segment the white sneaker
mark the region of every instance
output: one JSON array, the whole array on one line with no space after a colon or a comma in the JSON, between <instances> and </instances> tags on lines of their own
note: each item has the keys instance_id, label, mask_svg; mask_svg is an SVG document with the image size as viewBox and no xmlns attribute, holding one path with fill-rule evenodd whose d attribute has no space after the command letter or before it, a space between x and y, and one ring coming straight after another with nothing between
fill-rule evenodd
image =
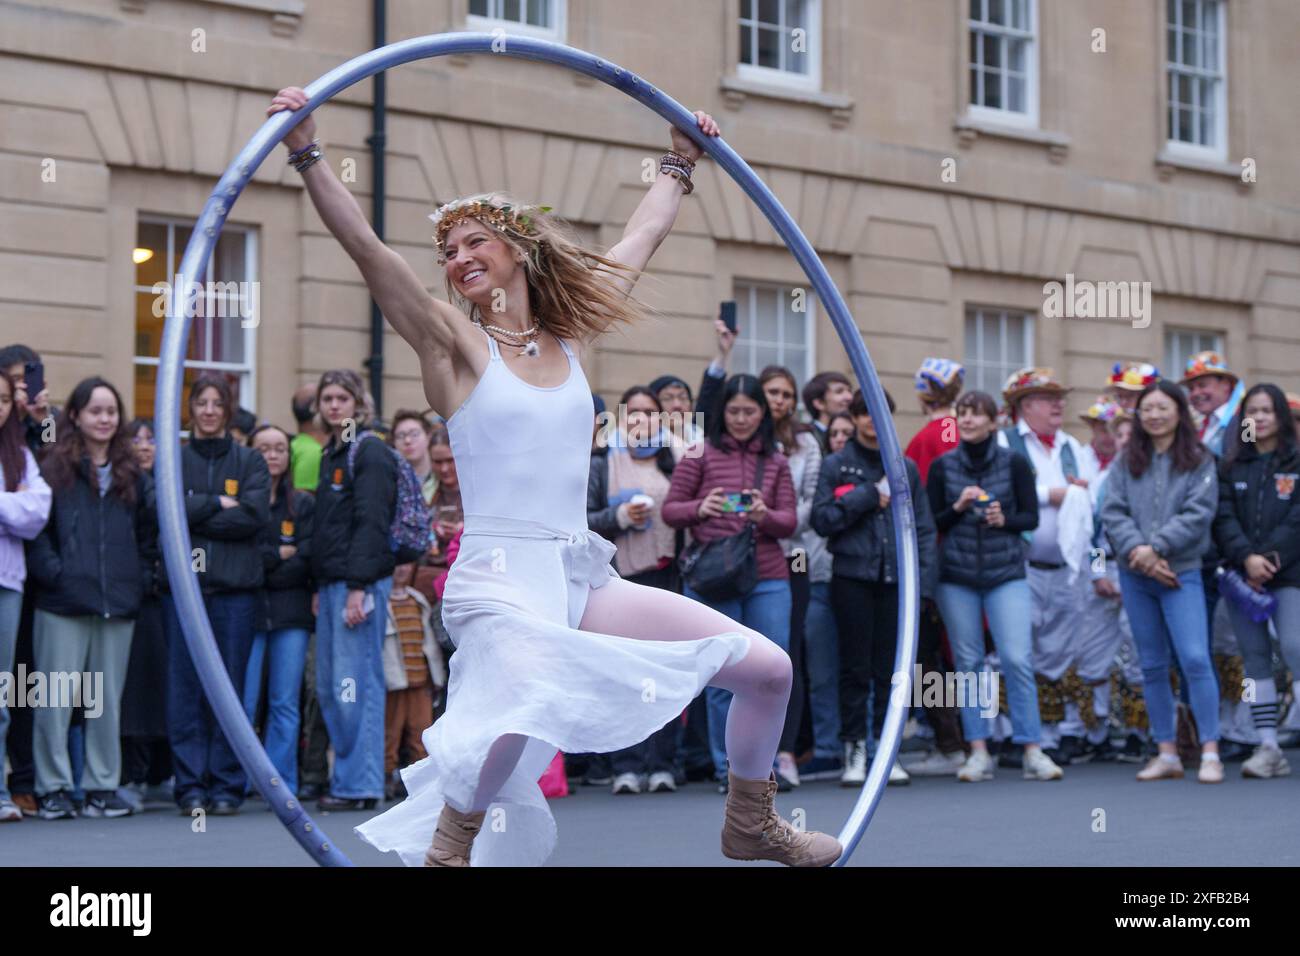
<instances>
[{"instance_id":1,"label":"white sneaker","mask_svg":"<svg viewBox=\"0 0 1300 956\"><path fill-rule=\"evenodd\" d=\"M911 779L908 773L896 762L891 765L889 776L888 785L905 785L910 784Z\"/></svg>"},{"instance_id":2,"label":"white sneaker","mask_svg":"<svg viewBox=\"0 0 1300 956\"><path fill-rule=\"evenodd\" d=\"M957 779L963 782L980 782L994 779L994 762L987 750L973 749L956 773Z\"/></svg>"},{"instance_id":3,"label":"white sneaker","mask_svg":"<svg viewBox=\"0 0 1300 956\"><path fill-rule=\"evenodd\" d=\"M913 776L951 776L958 772L964 765L966 760L965 755L960 751L949 754L944 754L936 750L927 755L924 759L912 764L905 769Z\"/></svg>"},{"instance_id":4,"label":"white sneaker","mask_svg":"<svg viewBox=\"0 0 1300 956\"><path fill-rule=\"evenodd\" d=\"M625 794L637 794L641 793L641 784L639 775L634 773L624 773L616 776L612 784L612 792L614 795Z\"/></svg>"},{"instance_id":5,"label":"white sneaker","mask_svg":"<svg viewBox=\"0 0 1300 956\"><path fill-rule=\"evenodd\" d=\"M663 771L659 771L649 775L647 790L650 792L671 792L677 789L676 782L674 776L671 772Z\"/></svg>"},{"instance_id":6,"label":"white sneaker","mask_svg":"<svg viewBox=\"0 0 1300 956\"><path fill-rule=\"evenodd\" d=\"M1260 744L1255 749L1253 755L1242 764L1242 776L1248 778L1265 779L1290 775L1290 767L1288 762L1280 749Z\"/></svg>"},{"instance_id":7,"label":"white sneaker","mask_svg":"<svg viewBox=\"0 0 1300 956\"><path fill-rule=\"evenodd\" d=\"M793 787L799 787L800 781L796 763L792 754L783 752L778 754L776 774L787 782Z\"/></svg>"},{"instance_id":8,"label":"white sneaker","mask_svg":"<svg viewBox=\"0 0 1300 956\"><path fill-rule=\"evenodd\" d=\"M1045 781L1063 779L1063 770L1039 748L1030 749L1026 748L1024 753L1023 764L1023 779Z\"/></svg>"},{"instance_id":9,"label":"white sneaker","mask_svg":"<svg viewBox=\"0 0 1300 956\"><path fill-rule=\"evenodd\" d=\"M7 799L0 799L0 822L21 822L23 818L22 810L15 804Z\"/></svg>"},{"instance_id":10,"label":"white sneaker","mask_svg":"<svg viewBox=\"0 0 1300 956\"><path fill-rule=\"evenodd\" d=\"M841 786L860 786L865 782L867 761L866 756L866 739L853 742L844 742L844 769L841 775L840 782Z\"/></svg>"}]
</instances>

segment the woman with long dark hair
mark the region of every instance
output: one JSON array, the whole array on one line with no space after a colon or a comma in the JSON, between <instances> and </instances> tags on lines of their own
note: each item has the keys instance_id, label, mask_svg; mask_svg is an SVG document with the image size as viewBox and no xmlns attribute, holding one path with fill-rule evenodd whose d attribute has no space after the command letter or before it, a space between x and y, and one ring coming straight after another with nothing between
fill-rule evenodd
<instances>
[{"instance_id":1,"label":"woman with long dark hair","mask_svg":"<svg viewBox=\"0 0 1300 956\"><path fill-rule=\"evenodd\" d=\"M157 548L151 479L138 467L126 429L121 396L108 381L94 376L79 383L67 401L59 440L42 459L42 472L54 495L50 521L31 546L30 569L35 586L34 655L38 672L95 675L89 686L82 682L80 700L51 701L35 714L34 749L41 818L60 819L78 815L70 794L75 790L67 736L75 705L86 709L83 786L86 792L85 816L121 817L134 809L116 794L121 775L120 710L135 619L145 594L152 590Z\"/></svg>"},{"instance_id":2,"label":"woman with long dark hair","mask_svg":"<svg viewBox=\"0 0 1300 956\"><path fill-rule=\"evenodd\" d=\"M1207 624L1200 560L1209 546L1210 530L1219 498L1214 459L1199 442L1186 397L1178 386L1162 380L1148 386L1139 397L1133 435L1108 475L1101 517L1120 566L1120 589L1142 666L1147 709L1159 752L1137 776L1143 781L1184 777L1184 769L1177 751L1174 702L1169 674L1171 643L1189 687L1191 707L1203 745L1198 779L1205 783L1221 783L1224 770L1218 752L1219 724L1218 687L1205 637Z\"/></svg>"},{"instance_id":3,"label":"woman with long dark hair","mask_svg":"<svg viewBox=\"0 0 1300 956\"><path fill-rule=\"evenodd\" d=\"M264 574L259 538L269 519L269 474L263 458L232 439L229 426L235 407L231 386L221 373L202 373L194 382L187 397L191 436L181 453L182 482L196 570L213 635L236 694L242 698L252 638L257 629ZM207 704L183 634L174 597L169 590L164 593L164 621L169 643L168 724L175 769L174 799L183 815L207 806L214 815L236 814L244 799L247 781L245 772Z\"/></svg>"},{"instance_id":4,"label":"woman with long dark hair","mask_svg":"<svg viewBox=\"0 0 1300 956\"><path fill-rule=\"evenodd\" d=\"M15 402L15 383L6 370L0 368L0 673L14 674L16 644L27 572L24 544L38 535L48 519L52 493L41 475L34 456L24 443L24 426ZM4 695L0 695L0 822L21 822L22 812L13 802L6 788L2 769L5 763L6 739L10 718Z\"/></svg>"},{"instance_id":5,"label":"woman with long dark hair","mask_svg":"<svg viewBox=\"0 0 1300 956\"><path fill-rule=\"evenodd\" d=\"M682 593L764 636L783 651L788 651L791 599L788 568L780 540L790 536L797 526L797 502L787 458L777 449L773 417L760 381L752 375L739 374L726 381L719 399L721 414L710 417L701 454L684 457L676 469L661 514L669 526L689 529L694 541L702 546L737 534L748 525L753 526L757 582L746 594L700 593L692 587L688 572ZM728 786L728 743L738 723L756 718L747 705L737 712L729 690L711 686L707 690L709 738L717 779L725 792ZM776 728L778 741L784 730L784 712Z\"/></svg>"},{"instance_id":6,"label":"woman with long dark hair","mask_svg":"<svg viewBox=\"0 0 1300 956\"><path fill-rule=\"evenodd\" d=\"M1228 431L1225 456L1219 468L1219 506L1213 529L1215 541L1226 562L1256 590L1270 594L1278 601L1273 617L1284 663L1292 674L1295 699L1300 701L1300 451L1297 447L1297 430L1284 392L1272 383L1255 385L1246 392L1239 418ZM1243 655L1245 673L1254 683L1255 695L1249 706L1262 742L1242 767L1243 776L1263 779L1288 775L1291 770L1277 742L1279 697L1274 675L1267 623L1255 621L1230 600L1226 606Z\"/></svg>"},{"instance_id":7,"label":"woman with long dark hair","mask_svg":"<svg viewBox=\"0 0 1300 956\"><path fill-rule=\"evenodd\" d=\"M269 519L259 537L265 579L264 614L252 639L245 678L243 704L251 722L259 710L264 669L266 673L267 701L263 735L266 752L291 794L297 794L301 688L309 639L313 627L310 549L314 519L314 496L293 488L291 438L286 431L272 424L259 424L248 434L248 445L265 460L270 478Z\"/></svg>"},{"instance_id":8,"label":"woman with long dark hair","mask_svg":"<svg viewBox=\"0 0 1300 956\"><path fill-rule=\"evenodd\" d=\"M623 579L644 585L677 592L680 586L675 563L678 551L678 532L662 520L662 509L670 488L672 475L683 449L660 424L661 405L651 389L638 385L627 389L619 399L620 421L607 432L607 446L592 451L587 504L589 527L614 543L617 550L613 564ZM677 751L678 720L670 721L644 741L609 755L613 794L629 794L675 790L674 764Z\"/></svg>"}]
</instances>

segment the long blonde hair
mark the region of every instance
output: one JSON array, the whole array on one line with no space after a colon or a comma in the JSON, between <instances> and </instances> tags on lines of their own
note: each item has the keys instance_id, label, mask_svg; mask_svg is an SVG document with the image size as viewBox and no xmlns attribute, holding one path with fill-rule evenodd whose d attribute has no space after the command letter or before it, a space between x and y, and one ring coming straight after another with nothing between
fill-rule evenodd
<instances>
[{"instance_id":1,"label":"long blonde hair","mask_svg":"<svg viewBox=\"0 0 1300 956\"><path fill-rule=\"evenodd\" d=\"M531 308L541 324L559 338L589 340L617 323L634 323L646 317L648 308L624 293L609 279L623 274L636 281L645 273L582 246L571 226L561 218L522 203L506 192L480 193L455 202L459 204L477 200L494 207L507 205L516 210L527 209L528 222L524 230L482 223L522 258ZM479 308L458 292L447 273L445 283L448 300L472 318L482 319Z\"/></svg>"}]
</instances>

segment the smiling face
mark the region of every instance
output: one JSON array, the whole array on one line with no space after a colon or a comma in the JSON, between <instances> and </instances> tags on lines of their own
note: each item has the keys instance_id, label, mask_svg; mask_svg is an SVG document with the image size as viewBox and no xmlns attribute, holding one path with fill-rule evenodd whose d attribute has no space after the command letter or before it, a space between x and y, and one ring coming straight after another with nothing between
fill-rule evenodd
<instances>
[{"instance_id":1,"label":"smiling face","mask_svg":"<svg viewBox=\"0 0 1300 956\"><path fill-rule=\"evenodd\" d=\"M148 426L141 426L132 439L132 448L137 462L141 468L146 471L151 470L154 464L156 447L153 432Z\"/></svg>"},{"instance_id":2,"label":"smiling face","mask_svg":"<svg viewBox=\"0 0 1300 956\"><path fill-rule=\"evenodd\" d=\"M191 400L190 410L193 434L198 438L206 438L217 437L224 434L228 413L218 389L211 387L206 387Z\"/></svg>"},{"instance_id":3,"label":"smiling face","mask_svg":"<svg viewBox=\"0 0 1300 956\"><path fill-rule=\"evenodd\" d=\"M1186 386L1190 405L1202 415L1208 415L1228 402L1235 384L1229 377L1218 375L1204 375L1193 380Z\"/></svg>"},{"instance_id":4,"label":"smiling face","mask_svg":"<svg viewBox=\"0 0 1300 956\"><path fill-rule=\"evenodd\" d=\"M1143 429L1155 440L1173 435L1177 428L1179 420L1178 404L1171 398L1157 389L1146 394L1141 400L1138 407L1138 415Z\"/></svg>"},{"instance_id":5,"label":"smiling face","mask_svg":"<svg viewBox=\"0 0 1300 956\"><path fill-rule=\"evenodd\" d=\"M458 292L485 312L492 311L494 289L510 290L512 285L522 280L521 265L514 250L495 231L474 219L467 219L454 226L447 234L443 250L446 260L445 268L452 285Z\"/></svg>"},{"instance_id":6,"label":"smiling face","mask_svg":"<svg viewBox=\"0 0 1300 956\"><path fill-rule=\"evenodd\" d=\"M113 392L101 386L94 389L86 406L79 411L75 417L76 426L88 441L96 444L107 445L116 433L120 423L120 410Z\"/></svg>"},{"instance_id":7,"label":"smiling face","mask_svg":"<svg viewBox=\"0 0 1300 956\"><path fill-rule=\"evenodd\" d=\"M986 440L995 427L995 422L985 411L973 405L962 405L958 410L956 418L958 430L961 440L969 444L979 444Z\"/></svg>"},{"instance_id":8,"label":"smiling face","mask_svg":"<svg viewBox=\"0 0 1300 956\"><path fill-rule=\"evenodd\" d=\"M1036 393L1021 399L1019 406L1020 415L1036 434L1054 434L1062 425L1066 399L1063 394L1045 393Z\"/></svg>"}]
</instances>

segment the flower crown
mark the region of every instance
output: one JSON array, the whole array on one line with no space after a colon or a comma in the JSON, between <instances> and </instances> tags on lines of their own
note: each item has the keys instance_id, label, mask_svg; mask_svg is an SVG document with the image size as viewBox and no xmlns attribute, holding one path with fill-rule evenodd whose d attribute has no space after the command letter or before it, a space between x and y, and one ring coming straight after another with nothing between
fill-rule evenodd
<instances>
[{"instance_id":1,"label":"flower crown","mask_svg":"<svg viewBox=\"0 0 1300 956\"><path fill-rule=\"evenodd\" d=\"M526 236L533 232L532 213L540 214L550 212L551 206L517 206L509 203L495 204L485 198L455 200L440 206L436 212L428 217L434 223L435 231L433 238L437 250L440 264L445 264L444 244L446 236L455 225L467 219L476 219L504 234L508 230Z\"/></svg>"}]
</instances>

